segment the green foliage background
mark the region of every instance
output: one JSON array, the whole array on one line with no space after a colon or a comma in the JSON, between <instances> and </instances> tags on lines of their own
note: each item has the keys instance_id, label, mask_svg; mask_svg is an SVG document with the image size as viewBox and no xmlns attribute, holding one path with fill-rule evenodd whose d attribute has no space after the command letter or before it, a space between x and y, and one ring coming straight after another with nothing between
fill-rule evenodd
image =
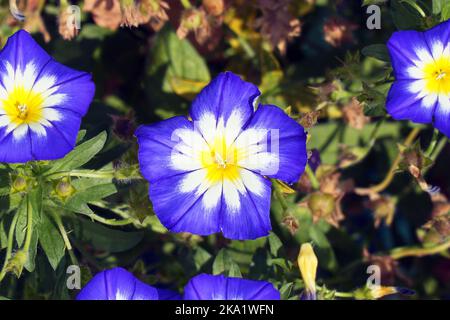
<instances>
[{"instance_id":1,"label":"green foliage background","mask_svg":"<svg viewBox=\"0 0 450 320\"><path fill-rule=\"evenodd\" d=\"M147 196L147 183L140 178L137 165L137 144L131 133L136 126L187 113L192 98L219 72L229 70L258 85L263 93L260 101L278 105L297 119L309 112L320 109L319 122L309 130L308 150L318 149L323 164L338 167L343 145L355 156L350 164L338 169L343 179L352 179L357 187L368 187L382 181L399 152L399 147L413 128L420 128L418 140L425 150L434 136L431 126L419 126L406 122L397 122L385 116L385 97L393 80L386 43L393 31L406 29L425 30L450 17L450 5L445 1L364 1L364 5L378 3L382 9L382 30L368 30L365 25L368 16L360 1L336 1L318 0L314 3L298 0L291 3L290 11L303 22L301 35L290 41L285 55L273 48L262 35L245 22L261 15L254 2L232 1L226 11L219 45L208 51L191 37L178 39L173 20L157 32L143 26L112 31L96 25L88 13L83 12L80 33L74 40L66 41L59 36L56 22L58 3L46 0L40 12L52 40L46 44L39 33L32 34L56 60L73 68L92 72L96 88L95 100L83 121L77 148L63 159L50 163L35 163L25 166L2 164L0 170L0 262L6 258L10 225L15 224L11 258L17 257L27 237L28 217L31 209L33 230L22 271L17 260L0 284L0 295L12 299L72 299L77 292L66 288L66 267L76 261L82 266L83 284L98 271L115 266L125 267L149 284L180 290L192 276L203 272L271 281L281 292L283 299L298 299L304 286L296 262L301 243L312 242L319 261L317 281L321 298L331 299L339 297L335 292L351 292L366 285L368 260L363 253L365 249L384 260L376 260L382 267L384 284L411 288L416 291L415 298L448 298L450 294L450 263L448 249L422 256L396 254L410 247L420 250L430 248L417 231L430 219L433 205L430 197L407 172L399 172L383 193L396 200L392 224L373 225L378 213L364 205L368 198L348 191L341 203L345 218L337 228L323 219L315 220L310 209L299 205L307 196L294 186L295 193L273 194L271 211L273 231L269 237L250 241L230 241L217 234L207 237L168 233L155 216ZM430 185L439 186L443 195L450 195L449 150L444 144L424 178ZM335 48L324 40L323 24L331 17L338 17L358 26L349 42ZM360 130L352 128L343 120L343 108L354 98L359 99L371 121ZM3 21L0 29L1 45L20 25L8 23L8 4L3 1L0 12ZM299 228L292 234L283 222L286 216L295 217ZM334 83L333 91L324 98L319 88L328 83ZM27 181L27 189L13 189L18 175ZM70 192L61 197L61 182L68 183ZM68 250L64 233L74 249ZM439 244L448 243L448 234ZM190 1L194 6L202 2Z\"/></svg>"}]
</instances>

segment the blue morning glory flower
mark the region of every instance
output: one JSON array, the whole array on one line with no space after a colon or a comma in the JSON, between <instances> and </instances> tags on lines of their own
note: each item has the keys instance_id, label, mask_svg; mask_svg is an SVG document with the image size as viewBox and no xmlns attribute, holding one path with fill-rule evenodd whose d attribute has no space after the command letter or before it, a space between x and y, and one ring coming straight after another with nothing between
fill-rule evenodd
<instances>
[{"instance_id":1,"label":"blue morning glory flower","mask_svg":"<svg viewBox=\"0 0 450 320\"><path fill-rule=\"evenodd\" d=\"M270 216L271 181L267 178L275 178L291 183L296 182L303 172L307 160L306 145L306 135L303 128L279 108L271 105L260 105L254 111L255 100L261 94L256 86L242 80L230 71L219 75L206 87L201 91L193 102L190 111L190 118L179 116L154 124L139 127L136 132L139 145L139 161L142 174L150 182L149 196L153 204L153 208L163 225L173 232L187 232L203 235L221 232L229 239L253 239L267 235L271 229Z\"/></svg>"},{"instance_id":2,"label":"blue morning glory flower","mask_svg":"<svg viewBox=\"0 0 450 320\"><path fill-rule=\"evenodd\" d=\"M131 273L120 267L117 267L112 269L103 271L95 275L82 289L75 299L80 300L177 300L181 298L177 293L168 290L158 289L144 283L139 280Z\"/></svg>"},{"instance_id":3,"label":"blue morning glory flower","mask_svg":"<svg viewBox=\"0 0 450 320\"><path fill-rule=\"evenodd\" d=\"M20 30L10 37L0 54L0 162L21 163L33 160L50 160L60 158L73 149L82 118L86 113L94 94L95 87L88 73L76 71L60 64L53 60L33 39L26 31Z\"/></svg>"},{"instance_id":4,"label":"blue morning glory flower","mask_svg":"<svg viewBox=\"0 0 450 320\"><path fill-rule=\"evenodd\" d=\"M389 114L396 120L410 120L417 123L433 123L435 127L450 138L450 46L449 42L450 32L450 21L446 21L425 32L409 31L402 31L394 33L388 43L390 53L396 81L392 85L387 98L386 107Z\"/></svg>"},{"instance_id":5,"label":"blue morning glory flower","mask_svg":"<svg viewBox=\"0 0 450 320\"><path fill-rule=\"evenodd\" d=\"M184 295L183 299L186 300L280 300L280 294L271 283L264 281L255 281L238 278L228 277L221 275L213 275L201 274L191 279L185 287Z\"/></svg>"}]
</instances>

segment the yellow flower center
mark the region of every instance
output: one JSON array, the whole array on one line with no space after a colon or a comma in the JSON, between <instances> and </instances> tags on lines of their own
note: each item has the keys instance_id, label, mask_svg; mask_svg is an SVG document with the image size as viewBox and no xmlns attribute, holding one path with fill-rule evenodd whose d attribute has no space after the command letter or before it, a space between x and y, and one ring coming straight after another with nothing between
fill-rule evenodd
<instances>
[{"instance_id":1,"label":"yellow flower center","mask_svg":"<svg viewBox=\"0 0 450 320\"><path fill-rule=\"evenodd\" d=\"M27 90L22 86L16 86L13 91L9 93L7 99L2 100L3 107L7 116L9 116L11 122L17 125L33 123L39 122L43 116L43 110L42 106L44 101L44 99L41 94L33 92L34 91Z\"/></svg>"},{"instance_id":2,"label":"yellow flower center","mask_svg":"<svg viewBox=\"0 0 450 320\"><path fill-rule=\"evenodd\" d=\"M429 93L442 94L450 94L450 57L443 56L425 65L424 69L425 79L425 85L426 89Z\"/></svg>"},{"instance_id":3,"label":"yellow flower center","mask_svg":"<svg viewBox=\"0 0 450 320\"><path fill-rule=\"evenodd\" d=\"M240 175L240 168L238 165L238 150L234 145L228 146L226 144L225 136L218 136L208 150L202 151L201 160L203 166L207 171L206 179L213 184L222 181L226 179L232 181L239 179Z\"/></svg>"}]
</instances>

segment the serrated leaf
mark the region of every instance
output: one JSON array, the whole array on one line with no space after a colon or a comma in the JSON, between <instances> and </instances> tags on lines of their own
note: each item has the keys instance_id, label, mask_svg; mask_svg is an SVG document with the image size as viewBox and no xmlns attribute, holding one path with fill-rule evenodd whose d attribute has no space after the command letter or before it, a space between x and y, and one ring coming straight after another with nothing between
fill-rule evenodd
<instances>
[{"instance_id":1,"label":"serrated leaf","mask_svg":"<svg viewBox=\"0 0 450 320\"><path fill-rule=\"evenodd\" d=\"M55 271L64 256L65 252L65 246L64 241L61 235L57 226L54 222L48 215L44 213L41 218L41 221L39 225L39 234L40 232L39 242L46 255L49 263ZM56 214L60 214L57 211Z\"/></svg>"},{"instance_id":2,"label":"serrated leaf","mask_svg":"<svg viewBox=\"0 0 450 320\"><path fill-rule=\"evenodd\" d=\"M105 144L108 135L104 131L99 134L93 138L77 146L69 153L63 158L57 160L53 162L51 168L45 173L48 174L58 172L62 172L81 167L94 157L97 153L101 151Z\"/></svg>"}]
</instances>

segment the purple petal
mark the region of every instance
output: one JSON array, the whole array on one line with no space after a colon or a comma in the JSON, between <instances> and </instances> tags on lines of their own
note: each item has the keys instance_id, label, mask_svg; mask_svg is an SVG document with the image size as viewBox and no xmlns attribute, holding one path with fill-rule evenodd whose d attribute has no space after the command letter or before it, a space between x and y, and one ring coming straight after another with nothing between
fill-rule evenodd
<instances>
[{"instance_id":1,"label":"purple petal","mask_svg":"<svg viewBox=\"0 0 450 320\"><path fill-rule=\"evenodd\" d=\"M199 93L193 102L190 110L190 114L194 122L200 120L207 114L214 114L216 121L222 118L225 123L233 112L238 112L243 126L253 113L253 104L255 100L260 94L258 88L252 84L244 81L238 76L230 72L226 72L220 74L207 86Z\"/></svg>"},{"instance_id":2,"label":"purple petal","mask_svg":"<svg viewBox=\"0 0 450 320\"><path fill-rule=\"evenodd\" d=\"M122 268L117 267L112 269L103 271L95 275L80 292L77 296L76 300L159 300L163 297L168 297L172 299L176 299L177 295L166 290L160 290L146 284L137 279L134 275ZM158 295L161 291L162 296Z\"/></svg>"},{"instance_id":3,"label":"purple petal","mask_svg":"<svg viewBox=\"0 0 450 320\"><path fill-rule=\"evenodd\" d=\"M275 165L271 166L267 172L268 167L258 168L258 163L252 170L269 177L279 179L289 183L293 183L297 182L303 172L307 162L306 135L302 126L283 112L280 108L270 105L260 105L248 124L244 130L254 129L267 131L265 142L268 146L264 150L274 154L278 159Z\"/></svg>"},{"instance_id":4,"label":"purple petal","mask_svg":"<svg viewBox=\"0 0 450 320\"><path fill-rule=\"evenodd\" d=\"M213 275L201 274L191 279L185 287L184 300L280 300L280 293L275 289L271 283L264 281L255 281L238 278L226 277L222 275Z\"/></svg>"}]
</instances>

